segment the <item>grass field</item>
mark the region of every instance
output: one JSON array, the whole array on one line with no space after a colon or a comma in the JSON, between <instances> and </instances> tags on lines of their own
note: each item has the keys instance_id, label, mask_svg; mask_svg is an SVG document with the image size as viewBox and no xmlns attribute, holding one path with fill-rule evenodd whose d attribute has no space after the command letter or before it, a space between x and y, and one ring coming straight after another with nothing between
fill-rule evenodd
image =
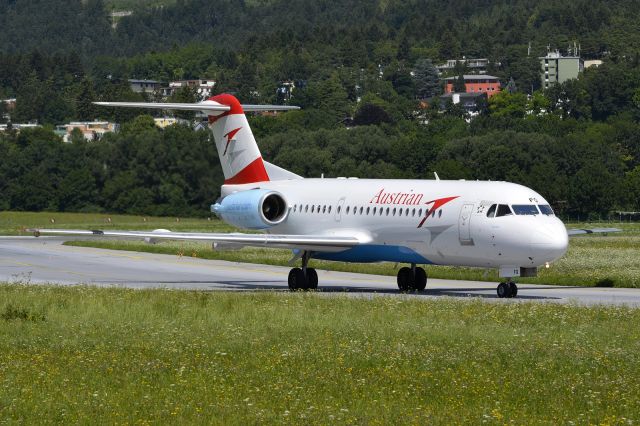
<instances>
[{"instance_id":1,"label":"grass field","mask_svg":"<svg viewBox=\"0 0 640 426\"><path fill-rule=\"evenodd\" d=\"M636 424L640 418L640 310L617 307L583 307L528 303L510 304L455 300L419 301L400 297L350 298L343 295L200 292L0 285L0 418L9 423L66 423L255 424L259 423L350 424L509 424Z\"/></svg>"},{"instance_id":2,"label":"grass field","mask_svg":"<svg viewBox=\"0 0 640 426\"><path fill-rule=\"evenodd\" d=\"M619 287L640 287L640 224L610 223L568 224L568 227L620 227L625 231L621 234L576 236L571 238L568 253L548 269L541 269L538 278L519 279L520 282L588 286L607 284ZM32 227L49 227L95 229L147 229L166 228L177 231L228 232L237 230L218 220L163 218L145 218L135 216L46 213L21 213L1 212L0 217L0 235L19 234L21 229ZM82 241L67 243L73 245L150 252L243 262L286 265L291 257L291 252L287 250L248 248L237 251L213 251L208 243L165 242L154 245L130 241L104 241ZM429 277L438 278L475 280L498 282L497 272L493 270L439 266L428 266ZM336 262L312 261L312 265L320 269L392 275L397 273L396 265L390 263L368 264L352 264Z\"/></svg>"}]
</instances>

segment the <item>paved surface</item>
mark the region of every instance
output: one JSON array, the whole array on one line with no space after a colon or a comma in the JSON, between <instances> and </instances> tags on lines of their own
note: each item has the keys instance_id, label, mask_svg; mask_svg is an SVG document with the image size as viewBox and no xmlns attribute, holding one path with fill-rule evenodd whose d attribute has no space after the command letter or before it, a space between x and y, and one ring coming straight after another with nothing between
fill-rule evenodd
<instances>
[{"instance_id":1,"label":"paved surface","mask_svg":"<svg viewBox=\"0 0 640 426\"><path fill-rule=\"evenodd\" d=\"M158 288L249 291L262 290L287 290L287 275L290 268L199 259L166 255L64 246L60 237L0 237L0 281L32 283L81 284L135 288ZM539 301L586 304L622 304L640 307L640 289L594 288L568 287L520 284L518 299L498 299L496 295L496 283L430 279L425 292L406 297L435 298L445 296L471 298L476 297L508 303L518 301ZM398 294L394 277L326 271L318 271L321 290L325 292L346 292L350 294L366 296L373 294Z\"/></svg>"}]
</instances>

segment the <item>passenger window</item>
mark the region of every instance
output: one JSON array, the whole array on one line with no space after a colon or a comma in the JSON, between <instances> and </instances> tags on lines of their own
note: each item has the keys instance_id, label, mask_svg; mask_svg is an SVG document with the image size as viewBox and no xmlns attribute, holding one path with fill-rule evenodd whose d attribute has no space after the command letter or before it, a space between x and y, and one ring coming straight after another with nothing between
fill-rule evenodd
<instances>
[{"instance_id":1,"label":"passenger window","mask_svg":"<svg viewBox=\"0 0 640 426\"><path fill-rule=\"evenodd\" d=\"M442 215L442 210L440 209L438 213L438 214L439 219Z\"/></svg>"},{"instance_id":2,"label":"passenger window","mask_svg":"<svg viewBox=\"0 0 640 426\"><path fill-rule=\"evenodd\" d=\"M331 208L333 207L329 206L328 208L328 212L330 215L331 212Z\"/></svg>"},{"instance_id":3,"label":"passenger window","mask_svg":"<svg viewBox=\"0 0 640 426\"><path fill-rule=\"evenodd\" d=\"M487 217L492 218L495 216L495 212L496 210L497 204L492 204L494 205L491 205L487 213Z\"/></svg>"},{"instance_id":4,"label":"passenger window","mask_svg":"<svg viewBox=\"0 0 640 426\"><path fill-rule=\"evenodd\" d=\"M390 212L390 210L387 206L386 211L386 215L388 216Z\"/></svg>"},{"instance_id":5,"label":"passenger window","mask_svg":"<svg viewBox=\"0 0 640 426\"><path fill-rule=\"evenodd\" d=\"M373 209L373 215L375 215L377 211L377 209L375 206Z\"/></svg>"},{"instance_id":6,"label":"passenger window","mask_svg":"<svg viewBox=\"0 0 640 426\"><path fill-rule=\"evenodd\" d=\"M416 209L414 208L412 212L412 216L415 217L416 213Z\"/></svg>"},{"instance_id":7,"label":"passenger window","mask_svg":"<svg viewBox=\"0 0 640 426\"><path fill-rule=\"evenodd\" d=\"M497 209L496 217L500 217L504 216L511 215L513 214L509 206L500 204Z\"/></svg>"},{"instance_id":8,"label":"passenger window","mask_svg":"<svg viewBox=\"0 0 640 426\"><path fill-rule=\"evenodd\" d=\"M315 207L313 204L311 207L311 213L314 213Z\"/></svg>"},{"instance_id":9,"label":"passenger window","mask_svg":"<svg viewBox=\"0 0 640 426\"><path fill-rule=\"evenodd\" d=\"M349 214L350 210L350 208L348 205L346 209L346 214Z\"/></svg>"},{"instance_id":10,"label":"passenger window","mask_svg":"<svg viewBox=\"0 0 640 426\"><path fill-rule=\"evenodd\" d=\"M297 210L297 205L294 205L293 208L294 214Z\"/></svg>"},{"instance_id":11,"label":"passenger window","mask_svg":"<svg viewBox=\"0 0 640 426\"><path fill-rule=\"evenodd\" d=\"M366 210L366 215L369 215L370 211L370 207L367 207Z\"/></svg>"},{"instance_id":12,"label":"passenger window","mask_svg":"<svg viewBox=\"0 0 640 426\"><path fill-rule=\"evenodd\" d=\"M363 213L363 209L364 211L363 207L360 207L359 212L361 216Z\"/></svg>"},{"instance_id":13,"label":"passenger window","mask_svg":"<svg viewBox=\"0 0 640 426\"><path fill-rule=\"evenodd\" d=\"M308 212L308 205L305 205L305 213Z\"/></svg>"}]
</instances>

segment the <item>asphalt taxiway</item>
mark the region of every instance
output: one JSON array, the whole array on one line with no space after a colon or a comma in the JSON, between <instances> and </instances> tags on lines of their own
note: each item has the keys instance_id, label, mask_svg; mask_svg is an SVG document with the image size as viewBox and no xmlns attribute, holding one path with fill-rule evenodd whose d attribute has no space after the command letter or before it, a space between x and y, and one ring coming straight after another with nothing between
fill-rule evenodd
<instances>
[{"instance_id":1,"label":"asphalt taxiway","mask_svg":"<svg viewBox=\"0 0 640 426\"><path fill-rule=\"evenodd\" d=\"M290 268L284 267L211 260L146 253L119 251L61 245L65 238L55 237L0 237L0 282L72 285L81 284L133 288L162 288L200 290L254 291L287 291L287 276ZM406 297L433 298L444 297L479 298L507 303L517 301L532 301L585 304L606 304L640 306L640 289L574 287L519 284L518 299L498 299L496 295L496 283L484 282L429 279L426 290L422 293L406 295ZM324 292L343 292L355 295L398 294L395 277L318 270L320 290Z\"/></svg>"}]
</instances>

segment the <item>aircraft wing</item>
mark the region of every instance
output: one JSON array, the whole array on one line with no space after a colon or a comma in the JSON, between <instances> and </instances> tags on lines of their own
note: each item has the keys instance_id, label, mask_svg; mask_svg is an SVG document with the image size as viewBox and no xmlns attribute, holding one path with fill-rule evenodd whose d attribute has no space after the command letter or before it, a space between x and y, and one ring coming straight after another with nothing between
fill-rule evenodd
<instances>
[{"instance_id":1,"label":"aircraft wing","mask_svg":"<svg viewBox=\"0 0 640 426\"><path fill-rule=\"evenodd\" d=\"M616 232L622 232L622 230L617 228L595 228L593 229L568 229L567 231L569 236L598 233L604 233L604 234Z\"/></svg>"},{"instance_id":2,"label":"aircraft wing","mask_svg":"<svg viewBox=\"0 0 640 426\"><path fill-rule=\"evenodd\" d=\"M336 252L345 250L363 243L359 238L347 236L319 235L284 235L262 234L224 233L205 233L173 232L166 230L144 231L121 231L46 229L29 229L28 232L32 232L37 237L41 235L60 235L93 237L97 238L104 237L144 240L149 243L154 243L161 240L175 240L208 242L231 245L239 248L243 246L280 248L287 249L296 249L316 251Z\"/></svg>"}]
</instances>

